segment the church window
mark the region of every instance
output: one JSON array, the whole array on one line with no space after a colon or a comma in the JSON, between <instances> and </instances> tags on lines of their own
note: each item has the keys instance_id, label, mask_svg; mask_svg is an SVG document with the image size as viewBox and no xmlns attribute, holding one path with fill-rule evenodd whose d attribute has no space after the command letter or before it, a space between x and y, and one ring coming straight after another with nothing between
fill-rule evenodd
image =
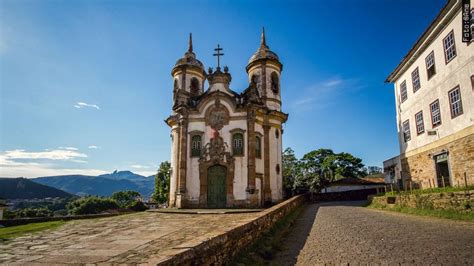
<instances>
[{"instance_id":1,"label":"church window","mask_svg":"<svg viewBox=\"0 0 474 266\"><path fill-rule=\"evenodd\" d=\"M199 86L199 82L197 78L193 77L191 80L190 90L191 94L195 96L199 94L200 90Z\"/></svg>"},{"instance_id":2,"label":"church window","mask_svg":"<svg viewBox=\"0 0 474 266\"><path fill-rule=\"evenodd\" d=\"M276 166L276 172L279 176L280 172L280 166L278 163Z\"/></svg>"},{"instance_id":3,"label":"church window","mask_svg":"<svg viewBox=\"0 0 474 266\"><path fill-rule=\"evenodd\" d=\"M244 154L244 141L243 134L241 133L235 133L232 138L233 148L233 155L236 156L243 156Z\"/></svg>"},{"instance_id":4,"label":"church window","mask_svg":"<svg viewBox=\"0 0 474 266\"><path fill-rule=\"evenodd\" d=\"M271 87L272 91L276 94L278 94L279 90L279 79L277 74L275 73L277 72L272 72L271 77Z\"/></svg>"},{"instance_id":5,"label":"church window","mask_svg":"<svg viewBox=\"0 0 474 266\"><path fill-rule=\"evenodd\" d=\"M261 158L261 139L258 135L256 138L256 158Z\"/></svg>"},{"instance_id":6,"label":"church window","mask_svg":"<svg viewBox=\"0 0 474 266\"><path fill-rule=\"evenodd\" d=\"M251 83L252 85L257 87L258 85L259 80L259 76L257 75L252 75L251 78Z\"/></svg>"},{"instance_id":7,"label":"church window","mask_svg":"<svg viewBox=\"0 0 474 266\"><path fill-rule=\"evenodd\" d=\"M275 136L278 140L280 134L278 129L275 129Z\"/></svg>"},{"instance_id":8,"label":"church window","mask_svg":"<svg viewBox=\"0 0 474 266\"><path fill-rule=\"evenodd\" d=\"M179 88L178 84L178 80L176 79L174 79L174 84L173 89L175 93Z\"/></svg>"},{"instance_id":9,"label":"church window","mask_svg":"<svg viewBox=\"0 0 474 266\"><path fill-rule=\"evenodd\" d=\"M194 157L200 157L201 155L202 141L202 137L199 135L193 135L191 141L191 156Z\"/></svg>"}]
</instances>

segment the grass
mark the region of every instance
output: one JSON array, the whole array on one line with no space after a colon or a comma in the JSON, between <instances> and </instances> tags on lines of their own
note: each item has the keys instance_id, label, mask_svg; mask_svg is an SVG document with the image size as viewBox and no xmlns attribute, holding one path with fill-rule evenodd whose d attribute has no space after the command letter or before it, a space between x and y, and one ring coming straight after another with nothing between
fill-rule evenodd
<instances>
[{"instance_id":1,"label":"grass","mask_svg":"<svg viewBox=\"0 0 474 266\"><path fill-rule=\"evenodd\" d=\"M421 216L425 216L443 218L455 220L474 221L474 212L470 212L464 213L453 210L433 209L427 209L413 208L397 206L394 206L390 208L385 208L387 207L377 204L371 204L367 207L371 208L397 212Z\"/></svg>"},{"instance_id":2,"label":"grass","mask_svg":"<svg viewBox=\"0 0 474 266\"><path fill-rule=\"evenodd\" d=\"M51 222L33 223L24 225L14 226L10 227L0 228L0 240L6 240L17 237L29 233L33 233L48 229L54 229L64 224L66 222L62 221L49 221Z\"/></svg>"},{"instance_id":3,"label":"grass","mask_svg":"<svg viewBox=\"0 0 474 266\"><path fill-rule=\"evenodd\" d=\"M267 232L254 243L239 253L229 265L266 265L273 257L277 251L281 250L281 247L283 239L289 232L296 219L300 214L304 206L301 206L294 210L280 220Z\"/></svg>"},{"instance_id":4,"label":"grass","mask_svg":"<svg viewBox=\"0 0 474 266\"><path fill-rule=\"evenodd\" d=\"M443 193L456 192L474 190L474 185L469 185L471 186L463 187L440 187L434 188L420 189L416 189L409 191L398 191L386 192L385 195L390 196L404 194L420 194L439 193Z\"/></svg>"}]
</instances>

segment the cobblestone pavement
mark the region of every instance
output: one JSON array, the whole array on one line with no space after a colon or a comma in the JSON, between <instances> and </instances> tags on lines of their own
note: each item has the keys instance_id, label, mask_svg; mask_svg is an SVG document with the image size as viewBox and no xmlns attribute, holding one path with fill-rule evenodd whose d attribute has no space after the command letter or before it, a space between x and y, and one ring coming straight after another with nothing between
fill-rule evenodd
<instances>
[{"instance_id":1,"label":"cobblestone pavement","mask_svg":"<svg viewBox=\"0 0 474 266\"><path fill-rule=\"evenodd\" d=\"M213 236L218 235L255 218L256 214L249 213L235 214L207 214L203 215L187 214L175 214L144 212L145 213L132 214L98 219L70 221L55 230L49 230L27 235L4 242L0 242L0 264L17 263L23 264L40 263L50 264L75 263L128 263L132 264L145 262L155 263L195 245Z\"/></svg>"},{"instance_id":2,"label":"cobblestone pavement","mask_svg":"<svg viewBox=\"0 0 474 266\"><path fill-rule=\"evenodd\" d=\"M277 254L272 265L286 265L345 264L377 264L390 265L394 264L441 265L474 265L474 223L415 216L392 212L369 209L357 206L361 202L336 202L321 204L312 204L307 206L284 241L285 245L282 251Z\"/></svg>"}]
</instances>

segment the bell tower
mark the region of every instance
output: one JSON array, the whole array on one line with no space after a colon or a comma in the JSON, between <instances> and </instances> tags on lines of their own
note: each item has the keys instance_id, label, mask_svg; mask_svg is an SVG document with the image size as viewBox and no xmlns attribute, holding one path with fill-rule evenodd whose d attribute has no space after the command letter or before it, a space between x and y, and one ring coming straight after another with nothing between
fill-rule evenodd
<instances>
[{"instance_id":1,"label":"bell tower","mask_svg":"<svg viewBox=\"0 0 474 266\"><path fill-rule=\"evenodd\" d=\"M266 41L265 31L263 27L262 31L260 45L257 51L251 57L246 68L248 76L249 83L257 86L259 93L265 104L270 109L280 111L281 109L280 75L283 68L278 56L275 52L271 51Z\"/></svg>"},{"instance_id":2,"label":"bell tower","mask_svg":"<svg viewBox=\"0 0 474 266\"><path fill-rule=\"evenodd\" d=\"M183 58L179 58L171 72L173 79L173 109L174 109L187 104L194 98L201 95L204 91L204 83L206 76L204 69L204 65L197 59L195 54L193 51L192 35L190 32L188 45L188 49Z\"/></svg>"}]
</instances>

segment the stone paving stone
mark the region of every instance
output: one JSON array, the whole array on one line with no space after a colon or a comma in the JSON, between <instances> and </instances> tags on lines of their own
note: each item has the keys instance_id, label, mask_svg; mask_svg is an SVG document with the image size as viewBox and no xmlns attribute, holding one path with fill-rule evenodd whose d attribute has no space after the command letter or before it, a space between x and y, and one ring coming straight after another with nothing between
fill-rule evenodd
<instances>
[{"instance_id":1,"label":"stone paving stone","mask_svg":"<svg viewBox=\"0 0 474 266\"><path fill-rule=\"evenodd\" d=\"M360 203L354 202L334 202L336 203L314 204L308 205L296 222L288 235L284 240L284 247L275 257L271 264L276 265L337 265L341 264L360 265L374 264L395 265L474 265L474 223L435 218L422 217L359 207Z\"/></svg>"},{"instance_id":2,"label":"stone paving stone","mask_svg":"<svg viewBox=\"0 0 474 266\"><path fill-rule=\"evenodd\" d=\"M103 263L107 265L114 263L134 264L163 261L168 258L206 240L210 237L232 229L256 217L257 213L221 214L204 214L206 215L144 212L126 215L88 220L70 221L58 228L27 235L4 242L0 242L0 264L49 264L92 264Z\"/></svg>"}]
</instances>

